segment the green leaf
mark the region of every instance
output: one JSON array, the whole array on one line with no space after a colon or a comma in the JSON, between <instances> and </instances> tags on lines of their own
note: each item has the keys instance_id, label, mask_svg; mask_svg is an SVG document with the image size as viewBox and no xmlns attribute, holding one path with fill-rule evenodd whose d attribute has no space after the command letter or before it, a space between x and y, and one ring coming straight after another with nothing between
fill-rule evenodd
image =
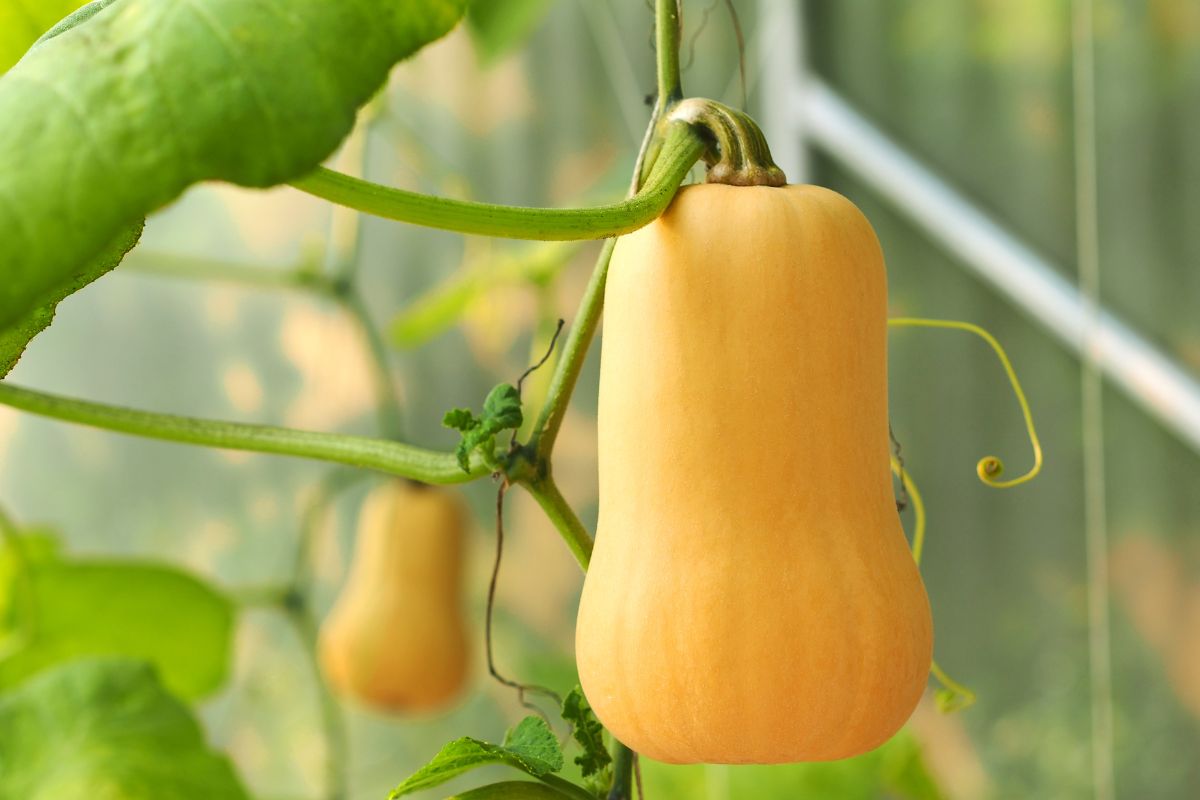
<instances>
[{"instance_id":1,"label":"green leaf","mask_svg":"<svg viewBox=\"0 0 1200 800\"><path fill-rule=\"evenodd\" d=\"M468 24L476 50L484 64L490 64L525 42L540 23L550 8L550 0L474 0L468 11Z\"/></svg>"},{"instance_id":2,"label":"green leaf","mask_svg":"<svg viewBox=\"0 0 1200 800\"><path fill-rule=\"evenodd\" d=\"M503 430L518 430L524 421L518 389L509 384L501 384L494 387L485 398L482 416L477 417L468 409L453 409L444 414L442 426L460 431L462 437L455 451L460 468L465 472L470 472L470 453L479 450L486 464L492 465L496 463L495 446L495 436Z\"/></svg>"},{"instance_id":3,"label":"green leaf","mask_svg":"<svg viewBox=\"0 0 1200 800\"><path fill-rule=\"evenodd\" d=\"M0 689L10 687L48 667L83 655L116 655L148 660L159 669L169 690L189 698L204 696L219 688L227 678L234 616L233 602L192 576L171 566L127 561L64 561L52 558L35 559L23 574L10 573L7 581L0 581L0 606L20 611L5 642L6 655L0 659Z\"/></svg>"},{"instance_id":4,"label":"green leaf","mask_svg":"<svg viewBox=\"0 0 1200 800\"><path fill-rule=\"evenodd\" d=\"M74 661L46 672L0 699L0 797L24 800L67 800L74 797L101 800L244 800L248 798L227 758L208 750L201 729L188 709L164 689L150 666L140 662L105 658Z\"/></svg>"},{"instance_id":5,"label":"green leaf","mask_svg":"<svg viewBox=\"0 0 1200 800\"><path fill-rule=\"evenodd\" d=\"M545 784L528 781L506 781L492 784L474 789L452 796L447 800L561 800L568 799L571 797Z\"/></svg>"},{"instance_id":6,"label":"green leaf","mask_svg":"<svg viewBox=\"0 0 1200 800\"><path fill-rule=\"evenodd\" d=\"M560 771L564 765L563 753L556 737L544 720L535 716L527 716L507 732L502 746L509 752L514 754L526 765L525 770L535 777Z\"/></svg>"},{"instance_id":7,"label":"green leaf","mask_svg":"<svg viewBox=\"0 0 1200 800\"><path fill-rule=\"evenodd\" d=\"M42 34L81 5L81 0L0 0L0 75L12 67Z\"/></svg>"},{"instance_id":8,"label":"green leaf","mask_svg":"<svg viewBox=\"0 0 1200 800\"><path fill-rule=\"evenodd\" d=\"M572 724L572 736L582 749L582 753L574 758L574 762L580 766L582 778L600 777L599 787L607 788L611 783L611 775L606 774L612 761L611 756L604 742L604 728L592 710L581 688L577 686L564 699L561 714L564 720Z\"/></svg>"},{"instance_id":9,"label":"green leaf","mask_svg":"<svg viewBox=\"0 0 1200 800\"><path fill-rule=\"evenodd\" d=\"M257 188L274 185L305 175L329 155L352 128L356 110L382 85L392 65L446 32L460 18L466 0L396 0L386 3L335 3L324 0L191 0L187 2L120 0L86 22L34 48L0 79L0 281L0 327L10 326L62 294L82 265L92 262L120 234L200 180L220 180Z\"/></svg>"},{"instance_id":10,"label":"green leaf","mask_svg":"<svg viewBox=\"0 0 1200 800\"><path fill-rule=\"evenodd\" d=\"M545 721L537 717L527 717L506 733L503 745L497 745L467 737L446 744L433 759L394 789L389 796L389 800L439 785L467 771L484 765L504 764L523 771L537 778L559 771L563 766L563 755L556 738Z\"/></svg>"},{"instance_id":11,"label":"green leaf","mask_svg":"<svg viewBox=\"0 0 1200 800\"><path fill-rule=\"evenodd\" d=\"M578 244L554 242L519 247L498 256L491 256L471 263L434 286L411 302L394 317L390 325L393 342L402 348L415 348L450 328L478 301L499 286L542 286L552 281L580 249Z\"/></svg>"},{"instance_id":12,"label":"green leaf","mask_svg":"<svg viewBox=\"0 0 1200 800\"><path fill-rule=\"evenodd\" d=\"M58 302L117 266L127 252L135 246L141 234L143 225L139 222L132 228L120 234L113 243L57 290L49 302L35 309L14 325L0 330L0 378L5 377L18 362L29 342L53 321Z\"/></svg>"}]
</instances>

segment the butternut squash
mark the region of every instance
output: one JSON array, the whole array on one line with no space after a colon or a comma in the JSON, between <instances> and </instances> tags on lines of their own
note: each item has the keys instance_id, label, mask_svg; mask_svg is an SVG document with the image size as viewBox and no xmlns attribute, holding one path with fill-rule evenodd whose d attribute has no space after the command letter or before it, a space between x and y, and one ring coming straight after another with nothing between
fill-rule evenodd
<instances>
[{"instance_id":1,"label":"butternut squash","mask_svg":"<svg viewBox=\"0 0 1200 800\"><path fill-rule=\"evenodd\" d=\"M325 677L336 691L373 707L390 711L428 711L444 707L458 695L466 682L468 645L461 600L465 515L456 494L397 480L379 486L368 497L361 509L353 558L344 587L321 628L317 647Z\"/></svg>"},{"instance_id":2,"label":"butternut squash","mask_svg":"<svg viewBox=\"0 0 1200 800\"><path fill-rule=\"evenodd\" d=\"M661 219L617 242L606 291L599 406L599 517L596 541L579 608L576 647L581 682L597 715L618 739L649 757L671 763L775 763L839 759L868 751L891 737L909 717L926 684L933 646L928 598L899 523L889 472L886 341L886 275L876 235L860 210L839 194L816 186L741 187L707 184L684 188Z\"/></svg>"}]
</instances>

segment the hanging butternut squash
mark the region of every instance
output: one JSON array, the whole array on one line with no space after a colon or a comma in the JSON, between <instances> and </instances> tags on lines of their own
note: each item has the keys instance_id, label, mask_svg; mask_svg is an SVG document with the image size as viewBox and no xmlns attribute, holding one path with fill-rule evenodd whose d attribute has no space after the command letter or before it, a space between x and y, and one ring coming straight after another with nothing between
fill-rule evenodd
<instances>
[{"instance_id":1,"label":"hanging butternut squash","mask_svg":"<svg viewBox=\"0 0 1200 800\"><path fill-rule=\"evenodd\" d=\"M446 706L461 692L467 675L467 640L461 599L465 516L457 495L445 490L394 479L371 492L361 511L352 563L344 586L319 634L319 655L324 674L334 690L370 706L389 711L431 711Z\"/></svg>"},{"instance_id":2,"label":"hanging butternut squash","mask_svg":"<svg viewBox=\"0 0 1200 800\"><path fill-rule=\"evenodd\" d=\"M617 242L606 290L599 410L600 507L596 543L579 610L576 649L582 685L599 718L619 740L652 759L674 763L775 763L838 759L869 751L893 735L911 714L926 684L932 649L931 607L899 522L889 473L886 346L886 276L874 230L856 207L836 192L813 186L753 187L707 184L684 188L661 219Z\"/></svg>"}]
</instances>

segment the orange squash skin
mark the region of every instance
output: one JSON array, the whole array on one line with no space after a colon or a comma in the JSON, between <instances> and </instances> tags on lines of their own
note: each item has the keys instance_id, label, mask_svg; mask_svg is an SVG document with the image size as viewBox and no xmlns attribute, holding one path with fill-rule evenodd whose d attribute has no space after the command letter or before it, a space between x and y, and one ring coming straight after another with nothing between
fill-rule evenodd
<instances>
[{"instance_id":1,"label":"orange squash skin","mask_svg":"<svg viewBox=\"0 0 1200 800\"><path fill-rule=\"evenodd\" d=\"M674 763L778 763L839 759L869 751L891 737L910 716L926 684L933 649L929 601L897 517L889 470L886 341L886 279L882 255L872 227L854 205L837 193L815 186L739 187L706 184L684 188L661 219L617 242L607 284L599 401L599 517L596 543L579 610L575 649L583 687L598 716L618 739L652 759Z\"/></svg>"},{"instance_id":2,"label":"orange squash skin","mask_svg":"<svg viewBox=\"0 0 1200 800\"><path fill-rule=\"evenodd\" d=\"M396 479L374 489L361 509L353 558L344 587L320 630L318 649L323 671L334 691L385 711L433 711L447 706L462 691L468 672L468 646L462 604L465 513L456 494L444 490L418 486Z\"/></svg>"}]
</instances>

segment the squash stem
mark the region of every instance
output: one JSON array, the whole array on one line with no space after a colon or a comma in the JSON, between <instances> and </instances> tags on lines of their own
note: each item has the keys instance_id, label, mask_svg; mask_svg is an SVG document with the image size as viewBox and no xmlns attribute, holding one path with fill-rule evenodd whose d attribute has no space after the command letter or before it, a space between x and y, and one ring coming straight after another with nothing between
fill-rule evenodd
<instances>
[{"instance_id":1,"label":"squash stem","mask_svg":"<svg viewBox=\"0 0 1200 800\"><path fill-rule=\"evenodd\" d=\"M527 481L520 481L522 485L538 503L559 532L579 564L585 573L589 566L593 545L592 537L570 505L562 495L550 474L544 474L535 479Z\"/></svg>"},{"instance_id":2,"label":"squash stem","mask_svg":"<svg viewBox=\"0 0 1200 800\"><path fill-rule=\"evenodd\" d=\"M614 739L613 768L613 787L607 796L607 800L633 800L632 789L634 766L634 752L627 746Z\"/></svg>"},{"instance_id":3,"label":"squash stem","mask_svg":"<svg viewBox=\"0 0 1200 800\"><path fill-rule=\"evenodd\" d=\"M592 208L552 209L507 206L435 197L388 187L322 168L292 182L293 187L331 202L384 218L468 234L532 240L561 241L605 238L633 231L656 219L667 206L681 183L708 145L705 138L689 125L671 125L666 129L660 153L642 191L617 203Z\"/></svg>"},{"instance_id":4,"label":"squash stem","mask_svg":"<svg viewBox=\"0 0 1200 800\"><path fill-rule=\"evenodd\" d=\"M682 22L680 6L680 0L656 0L655 12L655 43L657 66L658 109L664 109L682 98L681 75L679 59L680 44L682 36Z\"/></svg>"}]
</instances>

